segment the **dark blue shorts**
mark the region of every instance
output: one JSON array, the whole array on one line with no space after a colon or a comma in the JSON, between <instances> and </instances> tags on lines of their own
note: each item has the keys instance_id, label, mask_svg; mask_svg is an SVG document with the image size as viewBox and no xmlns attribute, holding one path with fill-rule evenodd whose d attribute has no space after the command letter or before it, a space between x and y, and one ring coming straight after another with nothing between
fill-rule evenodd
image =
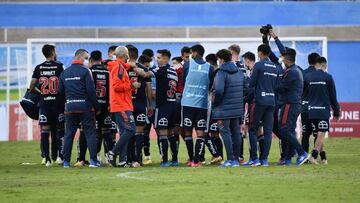
<instances>
[{"instance_id":1,"label":"dark blue shorts","mask_svg":"<svg viewBox=\"0 0 360 203\"><path fill-rule=\"evenodd\" d=\"M160 106L156 107L155 112L155 118L154 123L155 129L171 129L175 127L175 119L176 107L176 103L174 102L168 102Z\"/></svg>"},{"instance_id":2,"label":"dark blue shorts","mask_svg":"<svg viewBox=\"0 0 360 203\"><path fill-rule=\"evenodd\" d=\"M144 126L146 125L147 117L147 112L146 105L134 102L134 109L133 114L135 121L136 126Z\"/></svg>"},{"instance_id":3,"label":"dark blue shorts","mask_svg":"<svg viewBox=\"0 0 360 203\"><path fill-rule=\"evenodd\" d=\"M65 119L64 118L64 113L59 111L56 107L40 106L39 111L39 125L43 126L46 125L56 125L64 123Z\"/></svg>"},{"instance_id":4,"label":"dark blue shorts","mask_svg":"<svg viewBox=\"0 0 360 203\"><path fill-rule=\"evenodd\" d=\"M96 116L96 128L97 130L106 129L111 129L112 127L112 120L110 115L108 111L101 111L101 113L100 114Z\"/></svg>"},{"instance_id":5,"label":"dark blue shorts","mask_svg":"<svg viewBox=\"0 0 360 203\"><path fill-rule=\"evenodd\" d=\"M207 122L207 109L197 108L192 107L182 106L182 121L181 126L182 128L192 130L190 129L195 128L197 130L206 130Z\"/></svg>"}]
</instances>

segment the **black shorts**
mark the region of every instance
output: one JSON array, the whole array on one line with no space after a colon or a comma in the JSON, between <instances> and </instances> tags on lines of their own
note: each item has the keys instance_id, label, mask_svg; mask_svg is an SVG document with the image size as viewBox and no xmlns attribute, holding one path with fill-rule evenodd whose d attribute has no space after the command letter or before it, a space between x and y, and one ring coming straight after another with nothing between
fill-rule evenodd
<instances>
[{"instance_id":1,"label":"black shorts","mask_svg":"<svg viewBox=\"0 0 360 203\"><path fill-rule=\"evenodd\" d=\"M96 128L97 130L106 129L111 129L112 127L112 120L110 115L109 112L106 111L102 111L99 115L96 116Z\"/></svg>"},{"instance_id":2,"label":"black shorts","mask_svg":"<svg viewBox=\"0 0 360 203\"><path fill-rule=\"evenodd\" d=\"M176 103L174 102L169 102L157 107L156 107L155 111L154 124L155 129L171 129L175 127L175 121Z\"/></svg>"},{"instance_id":3,"label":"black shorts","mask_svg":"<svg viewBox=\"0 0 360 203\"><path fill-rule=\"evenodd\" d=\"M211 133L215 133L219 132L218 123L217 121L219 120L210 119L209 123L208 121L208 125L206 131L207 132Z\"/></svg>"},{"instance_id":4,"label":"black shorts","mask_svg":"<svg viewBox=\"0 0 360 203\"><path fill-rule=\"evenodd\" d=\"M311 123L314 127L314 132L328 132L329 130L329 119L311 119L310 121Z\"/></svg>"},{"instance_id":5,"label":"black shorts","mask_svg":"<svg viewBox=\"0 0 360 203\"><path fill-rule=\"evenodd\" d=\"M64 115L64 113L59 111L56 107L42 106L40 106L39 111L39 125L43 126L48 125L57 125L65 122Z\"/></svg>"},{"instance_id":6,"label":"black shorts","mask_svg":"<svg viewBox=\"0 0 360 203\"><path fill-rule=\"evenodd\" d=\"M191 130L194 128L193 127L197 130L206 130L207 122L207 109L197 108L185 106L182 106L182 120L181 127L183 127L185 129Z\"/></svg>"},{"instance_id":7,"label":"black shorts","mask_svg":"<svg viewBox=\"0 0 360 203\"><path fill-rule=\"evenodd\" d=\"M138 126L145 126L147 122L147 112L146 105L142 104L140 104L134 103L134 109L133 114L135 121L135 125Z\"/></svg>"},{"instance_id":8,"label":"black shorts","mask_svg":"<svg viewBox=\"0 0 360 203\"><path fill-rule=\"evenodd\" d=\"M316 129L314 124L312 124L311 120L309 118L309 114L306 112L305 112L301 113L302 130L304 134L305 132L308 136L312 134L313 134L313 133Z\"/></svg>"}]
</instances>

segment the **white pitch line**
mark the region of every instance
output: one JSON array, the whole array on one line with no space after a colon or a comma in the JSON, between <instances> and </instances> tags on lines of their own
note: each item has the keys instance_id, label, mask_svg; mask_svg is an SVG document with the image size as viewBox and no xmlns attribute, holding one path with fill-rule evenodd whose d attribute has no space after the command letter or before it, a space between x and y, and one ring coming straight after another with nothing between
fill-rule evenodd
<instances>
[{"instance_id":1,"label":"white pitch line","mask_svg":"<svg viewBox=\"0 0 360 203\"><path fill-rule=\"evenodd\" d=\"M129 179L139 180L146 181L155 181L155 180L150 178L144 177L137 177L131 176L129 175L138 174L145 174L143 173L148 172L152 170L146 170L144 171L139 171L129 172L119 173L115 176L122 178Z\"/></svg>"}]
</instances>

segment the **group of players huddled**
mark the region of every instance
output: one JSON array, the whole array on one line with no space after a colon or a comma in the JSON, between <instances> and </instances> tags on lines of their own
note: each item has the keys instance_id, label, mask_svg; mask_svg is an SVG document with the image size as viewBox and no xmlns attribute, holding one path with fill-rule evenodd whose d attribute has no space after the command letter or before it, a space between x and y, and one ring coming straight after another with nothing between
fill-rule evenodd
<instances>
[{"instance_id":1,"label":"group of players huddled","mask_svg":"<svg viewBox=\"0 0 360 203\"><path fill-rule=\"evenodd\" d=\"M269 166L268 157L271 146L273 133L279 138L280 150L279 166L292 164L292 158L297 155L296 164L301 165L307 162L318 164L317 160L319 153L323 164L327 164L324 142L325 133L329 130L330 109L337 120L340 114L340 108L336 98L336 91L332 76L326 72L327 60L316 53L308 54L309 68L303 70L295 64L296 50L284 46L274 32L270 29L269 36L273 38L281 54L280 59L272 52L267 39L257 49L259 59L256 63L255 53L247 52L240 57L240 46L235 44L214 54L208 54L204 59L205 49L201 44L181 48L181 56L171 58L170 50L165 49L157 50L156 57L151 49L143 50L141 56L135 45L111 46L108 50L108 59L104 60L100 51L93 51L89 54L85 49L78 49L70 67L64 69L62 63L56 60L56 46L45 44L42 51L47 60L35 68L29 90L40 95L39 108L39 123L41 131L41 152L44 165L51 166L54 161L66 168L70 167L71 153L75 134L80 128L80 135L78 143L78 157L75 166L83 166L98 167L102 165L110 165L114 167L139 167L152 163L150 153L150 129L154 127L161 159L161 167L179 166L178 154L180 139L185 143L188 155L187 166L200 167L205 164L205 147L211 152L212 158L207 164L219 164L223 167L254 166ZM300 113L303 127L303 134L301 143L297 140L295 131L297 119ZM243 155L244 149L243 140L248 133L250 158L246 163ZM313 134L315 138L314 148L309 155L309 138ZM104 145L105 160L100 161L100 152ZM85 160L87 148L90 154L90 161ZM49 137L51 137L51 156L49 150ZM167 156L170 147L171 159ZM117 132L121 137L116 141ZM226 156L222 153L225 146ZM196 140L192 137L196 131Z\"/></svg>"}]
</instances>

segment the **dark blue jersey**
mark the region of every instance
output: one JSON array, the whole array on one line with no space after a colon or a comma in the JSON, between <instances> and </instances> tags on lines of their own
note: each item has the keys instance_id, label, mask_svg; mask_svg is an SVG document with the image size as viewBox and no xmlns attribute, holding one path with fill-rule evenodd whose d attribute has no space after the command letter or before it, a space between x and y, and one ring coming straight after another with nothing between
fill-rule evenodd
<instances>
[{"instance_id":1,"label":"dark blue jersey","mask_svg":"<svg viewBox=\"0 0 360 203\"><path fill-rule=\"evenodd\" d=\"M89 69L80 64L75 60L72 65L63 71L60 77L59 84L59 95L65 98L65 113L74 113L92 111L99 109L97 99L94 82L92 75Z\"/></svg>"},{"instance_id":2,"label":"dark blue jersey","mask_svg":"<svg viewBox=\"0 0 360 203\"><path fill-rule=\"evenodd\" d=\"M255 63L251 76L249 88L254 88L255 93L254 94L255 103L257 104L269 106L275 106L275 90L278 78L278 73L276 65L267 58Z\"/></svg>"},{"instance_id":3,"label":"dark blue jersey","mask_svg":"<svg viewBox=\"0 0 360 203\"><path fill-rule=\"evenodd\" d=\"M33 78L38 80L37 87L40 91L41 92L40 105L48 106L52 106L57 104L56 103L58 92L58 88L59 78L61 74L64 69L62 63L55 61L46 61L36 66L34 71L32 77Z\"/></svg>"},{"instance_id":4,"label":"dark blue jersey","mask_svg":"<svg viewBox=\"0 0 360 203\"><path fill-rule=\"evenodd\" d=\"M280 105L285 104L301 104L301 99L303 91L303 76L301 70L298 66L294 64L290 67L286 69L282 78L278 84L276 91L279 93L279 103Z\"/></svg>"},{"instance_id":5,"label":"dark blue jersey","mask_svg":"<svg viewBox=\"0 0 360 203\"><path fill-rule=\"evenodd\" d=\"M96 90L97 101L102 112L106 112L108 111L109 103L109 72L105 66L101 64L96 64L98 65L94 65L90 68L94 82Z\"/></svg>"},{"instance_id":6,"label":"dark blue jersey","mask_svg":"<svg viewBox=\"0 0 360 203\"><path fill-rule=\"evenodd\" d=\"M137 75L133 70L133 68L130 68L128 72L129 77L131 82L138 82L141 84L140 88L132 90L132 99L134 105L136 103L144 106L147 106L146 86L147 81L148 82L151 82L151 78L144 78ZM149 70L139 63L137 63L137 67L141 68L142 69L146 72Z\"/></svg>"},{"instance_id":7,"label":"dark blue jersey","mask_svg":"<svg viewBox=\"0 0 360 203\"><path fill-rule=\"evenodd\" d=\"M308 107L309 119L326 119L330 118L330 105L332 109L334 116L340 116L340 108L339 104L337 100L335 84L333 79L331 75L321 70L313 71L306 76L304 84L304 90L307 91L307 97L309 102Z\"/></svg>"},{"instance_id":8,"label":"dark blue jersey","mask_svg":"<svg viewBox=\"0 0 360 203\"><path fill-rule=\"evenodd\" d=\"M253 95L251 96L249 95L251 91L249 87L250 85L250 78L247 74L246 69L242 61L236 61L235 64L243 74L244 78L243 83L243 101L244 107L246 103L250 103L249 100L251 97L253 100Z\"/></svg>"},{"instance_id":9,"label":"dark blue jersey","mask_svg":"<svg viewBox=\"0 0 360 203\"><path fill-rule=\"evenodd\" d=\"M156 107L160 106L169 102L176 102L176 90L178 79L178 77L176 71L168 64L164 66L155 68L150 70L154 73L156 80Z\"/></svg>"},{"instance_id":10,"label":"dark blue jersey","mask_svg":"<svg viewBox=\"0 0 360 203\"><path fill-rule=\"evenodd\" d=\"M308 110L308 103L309 97L307 89L304 88L304 90L302 96L302 112L307 112ZM305 82L307 75L308 75L313 72L316 71L315 67L313 66L309 66L307 69L303 70L303 74L304 82Z\"/></svg>"}]
</instances>

